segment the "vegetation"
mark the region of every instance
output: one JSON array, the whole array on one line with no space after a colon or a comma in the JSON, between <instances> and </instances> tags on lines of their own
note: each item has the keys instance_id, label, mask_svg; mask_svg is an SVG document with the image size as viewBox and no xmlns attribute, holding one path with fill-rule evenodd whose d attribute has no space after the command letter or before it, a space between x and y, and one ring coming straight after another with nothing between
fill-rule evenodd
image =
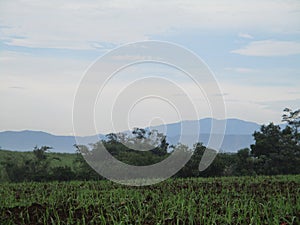
<instances>
[{"instance_id":1,"label":"vegetation","mask_svg":"<svg viewBox=\"0 0 300 225\"><path fill-rule=\"evenodd\" d=\"M300 224L300 162L299 111L284 109L283 120L289 124L283 129L272 123L263 126L253 134L255 143L248 148L242 149L235 154L218 154L212 164L204 172L199 172L198 165L206 148L200 143L196 143L194 152L190 160L173 178L152 186L140 187L134 187L124 186L105 180L92 169L84 159L81 153L88 150L86 146L74 146L77 154L67 154L51 153L51 148L46 146L35 147L32 152L15 152L0 150L0 203L0 224L277 224L281 225ZM161 161L170 155L174 146L169 146L164 135L155 132L137 128L133 131L132 135L123 135L109 134L104 142L105 147L113 156L122 161L134 165L148 165ZM149 151L137 151L123 144L137 142L141 145L151 144L146 141L154 134L157 147ZM94 149L99 148L99 143L95 143L90 146Z\"/></svg>"},{"instance_id":2,"label":"vegetation","mask_svg":"<svg viewBox=\"0 0 300 225\"><path fill-rule=\"evenodd\" d=\"M93 170L88 165L82 157L80 153L73 154L61 153L53 153L49 152L50 147L45 146L39 147L41 148L35 147L33 152L16 152L0 150L0 181L4 182L7 181L15 182L34 181L62 181L94 179L100 179L100 176Z\"/></svg>"},{"instance_id":3,"label":"vegetation","mask_svg":"<svg viewBox=\"0 0 300 225\"><path fill-rule=\"evenodd\" d=\"M244 177L171 179L155 185L144 187L132 187L119 185L109 181L67 182L5 184L0 184L0 224L135 224L277 224L281 225L294 224L300 224L300 175L291 175L290 176L256 177Z\"/></svg>"},{"instance_id":4,"label":"vegetation","mask_svg":"<svg viewBox=\"0 0 300 225\"><path fill-rule=\"evenodd\" d=\"M272 123L266 125L262 125L260 131L255 131L253 135L255 143L248 148L242 149L235 154L228 154L222 153L218 154L212 164L204 172L199 172L198 167L204 151L209 151L200 143L196 143L194 152L190 160L174 177L180 178L193 177L243 176L252 175L300 174L300 135L299 131L300 123L300 110L294 111L285 108L283 118L288 124L283 130L279 126ZM2 156L0 162L2 166L1 173L1 181L7 181L19 182L28 181L51 181L55 180L59 181L82 180L97 180L104 179L92 169L83 158L81 153L89 151L87 146L81 146L75 145L76 150L76 154L65 154L49 153L50 147L44 146L39 148L35 147L32 153L24 153L0 152ZM169 146L164 135L157 132L136 128L131 135L127 134L108 134L105 141L103 143L106 148L114 157L123 162L133 165L141 166L154 164L168 157L172 152L173 146ZM138 151L129 147L137 144L144 147L148 147L154 143L156 147L150 151ZM94 151L100 146L98 142L90 145Z\"/></svg>"}]
</instances>

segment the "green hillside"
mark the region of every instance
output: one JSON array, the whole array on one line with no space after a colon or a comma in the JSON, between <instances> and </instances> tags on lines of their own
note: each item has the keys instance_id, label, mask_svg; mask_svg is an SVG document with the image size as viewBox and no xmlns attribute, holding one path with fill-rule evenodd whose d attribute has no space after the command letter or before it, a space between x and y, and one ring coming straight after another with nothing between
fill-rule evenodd
<instances>
[{"instance_id":1,"label":"green hillside","mask_svg":"<svg viewBox=\"0 0 300 225\"><path fill-rule=\"evenodd\" d=\"M6 175L4 170L3 165L6 161L11 160L17 164L23 160L27 160L34 159L34 155L32 151L30 152L21 152L5 150L0 150L0 182L2 181L6 181ZM68 166L72 168L73 168L73 163L76 158L76 154L62 153L56 153L48 152L50 153L46 153L49 159L50 163L50 167L61 167Z\"/></svg>"}]
</instances>

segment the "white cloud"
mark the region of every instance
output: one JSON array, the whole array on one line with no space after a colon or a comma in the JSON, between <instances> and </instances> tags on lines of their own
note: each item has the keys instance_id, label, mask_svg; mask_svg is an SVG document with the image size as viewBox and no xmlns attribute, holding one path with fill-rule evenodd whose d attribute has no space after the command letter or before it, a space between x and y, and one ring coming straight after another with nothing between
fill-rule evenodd
<instances>
[{"instance_id":1,"label":"white cloud","mask_svg":"<svg viewBox=\"0 0 300 225\"><path fill-rule=\"evenodd\" d=\"M49 131L58 134L69 134L72 130L72 107L74 95L78 84L86 68L90 62L68 59L69 58L42 57L29 54L6 51L2 51L0 57L0 101L3 109L1 114L0 123L0 130L18 130L29 129Z\"/></svg>"},{"instance_id":2,"label":"white cloud","mask_svg":"<svg viewBox=\"0 0 300 225\"><path fill-rule=\"evenodd\" d=\"M20 46L35 47L85 49L91 49L95 47L92 43L99 42L122 43L148 39L153 36L190 29L217 31L241 30L271 32L299 33L300 19L300 2L296 0L290 1L276 1L272 0L256 1L241 1L237 0L225 1L161 1L81 1L77 0L65 1L54 0L50 2L33 0L24 1L20 0L11 1L4 0L0 1L0 36L7 44Z\"/></svg>"},{"instance_id":3,"label":"white cloud","mask_svg":"<svg viewBox=\"0 0 300 225\"><path fill-rule=\"evenodd\" d=\"M251 39L255 38L251 35L247 33L239 33L238 36L242 38Z\"/></svg>"},{"instance_id":4,"label":"white cloud","mask_svg":"<svg viewBox=\"0 0 300 225\"><path fill-rule=\"evenodd\" d=\"M235 84L227 82L223 82L222 87L223 91L229 93L229 95L224 96L225 100L227 113L227 117L238 117L242 119L259 122L260 123L266 123L270 121L280 123L283 108L289 106L295 108L296 99L300 99L300 93L294 95L289 93L291 91L295 92L299 89L296 87L284 86L279 88L270 86L254 86L246 82L243 84ZM277 103L280 102L280 105ZM293 102L293 104L289 103Z\"/></svg>"},{"instance_id":5,"label":"white cloud","mask_svg":"<svg viewBox=\"0 0 300 225\"><path fill-rule=\"evenodd\" d=\"M300 54L300 42L286 41L267 40L264 40L260 41L255 41L251 42L246 46L240 49L237 49L230 52L242 55L251 56L286 56L291 55Z\"/></svg>"},{"instance_id":6,"label":"white cloud","mask_svg":"<svg viewBox=\"0 0 300 225\"><path fill-rule=\"evenodd\" d=\"M69 82L76 83L80 79L85 70L91 62L87 60L77 60L66 57L41 56L37 56L29 53L16 52L10 51L2 51L0 57L0 80L3 80L0 83L0 87L2 87L4 81L8 79L13 77L17 79L25 81L42 81L46 86L49 82L52 83L58 83L56 82L65 83L63 82L71 83Z\"/></svg>"},{"instance_id":7,"label":"white cloud","mask_svg":"<svg viewBox=\"0 0 300 225\"><path fill-rule=\"evenodd\" d=\"M183 33L187 30L205 31L213 35L217 32L236 35L240 31L245 31L250 33L239 33L239 37L251 40L252 35L260 32L299 35L300 19L300 4L299 0L289 1L265 0L261 1L242 1L238 0L226 1L187 1L183 0L169 1L82 1L78 0L64 1L14 0L16 1L0 0L0 40L10 45L38 48L95 49L106 50L122 43L137 41L175 32ZM82 60L72 60L65 57L46 56L39 56L27 53L1 51L0 60L0 101L5 109L0 121L1 129L29 129L44 130L62 134L70 133L72 129L72 123L71 119L73 98L79 81L90 62ZM279 118L276 112L265 111L257 102L270 101L275 99L288 100L300 96L295 92L299 89L288 86L281 88L255 85L249 81L249 75L260 70L244 67L236 62L237 67L224 68L231 72L247 74L241 78L246 85L239 85L240 79L235 79L237 83L232 79L230 85L220 83L225 99L237 99L241 104L228 101L228 116L233 117L243 116L244 119L263 122L271 118L268 113L273 113L272 119ZM299 54L299 44L295 42L289 42L266 40L251 43L243 48L232 51L238 54L249 55ZM193 87L188 86L187 91L200 99L195 99L200 109L205 104ZM133 59L131 55L116 57L121 60ZM170 96L177 97L179 93L174 93L171 89L166 91ZM118 90L124 86L117 83L111 90ZM263 79L269 83L270 78L262 75L258 80ZM110 104L112 99L108 98L104 105ZM278 83L280 78L285 76L275 75ZM269 72L274 80L273 71ZM289 91L295 93L286 95ZM146 87L140 86L141 91ZM158 108L153 104L152 109ZM201 117L208 116L201 113ZM166 119L169 123L171 118ZM161 89L166 90L163 85Z\"/></svg>"}]
</instances>

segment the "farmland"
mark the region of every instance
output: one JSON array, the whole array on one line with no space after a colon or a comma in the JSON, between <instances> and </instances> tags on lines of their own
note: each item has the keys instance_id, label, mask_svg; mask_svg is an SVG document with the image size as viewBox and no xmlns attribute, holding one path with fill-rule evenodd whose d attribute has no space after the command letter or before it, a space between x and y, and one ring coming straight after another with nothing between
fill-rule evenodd
<instances>
[{"instance_id":1,"label":"farmland","mask_svg":"<svg viewBox=\"0 0 300 225\"><path fill-rule=\"evenodd\" d=\"M284 176L275 176L204 178L170 179L155 185L143 187L134 187L124 186L108 181L87 181L57 182L37 183L33 182L23 183L0 183L0 224L278 224L282 225L293 224L300 224L300 175L286 175Z\"/></svg>"}]
</instances>

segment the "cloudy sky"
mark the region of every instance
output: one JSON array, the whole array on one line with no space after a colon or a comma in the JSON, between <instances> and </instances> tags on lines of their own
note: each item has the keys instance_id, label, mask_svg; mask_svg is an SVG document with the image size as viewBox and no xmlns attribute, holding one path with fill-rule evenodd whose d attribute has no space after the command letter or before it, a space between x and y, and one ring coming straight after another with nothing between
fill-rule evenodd
<instances>
[{"instance_id":1,"label":"cloudy sky","mask_svg":"<svg viewBox=\"0 0 300 225\"><path fill-rule=\"evenodd\" d=\"M0 130L40 130L56 134L68 135L73 133L72 118L72 109L75 94L82 78L89 67L96 59L113 49L130 42L146 40L160 40L181 45L197 54L212 70L219 86L226 106L226 117L243 119L260 123L279 122L283 108L300 108L300 0L225 1L123 1L89 1L74 0L70 1L10 0L1 0L0 5L0 100L1 104L0 123ZM145 67L138 65L119 73L119 78L106 87L108 96L95 108L100 118L107 118L108 114L102 114L101 108L106 108L115 99L108 97L120 90L139 74L160 75L170 80L178 80L191 95L200 113L195 116L187 111L181 115L180 119L194 119L211 116L209 110L201 110L201 95L191 87L187 79L172 69L161 68L160 66ZM174 122L180 118L171 112L171 107L153 99L137 106L129 116L132 120L131 125L148 125L150 119L154 124ZM134 87L137 91L151 85L158 86L171 96L180 98L182 93L171 85L144 83ZM109 124L102 123L99 132L108 132L112 129ZM143 114L146 109L153 112L148 115ZM83 131L80 135L92 134L88 131Z\"/></svg>"}]
</instances>

